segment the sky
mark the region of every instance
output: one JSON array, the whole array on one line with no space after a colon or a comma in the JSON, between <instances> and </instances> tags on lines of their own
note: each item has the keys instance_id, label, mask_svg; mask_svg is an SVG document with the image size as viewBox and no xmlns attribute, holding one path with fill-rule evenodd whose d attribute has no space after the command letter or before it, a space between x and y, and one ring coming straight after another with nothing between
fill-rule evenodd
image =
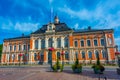
<instances>
[{"instance_id":1,"label":"sky","mask_svg":"<svg viewBox=\"0 0 120 80\"><path fill-rule=\"evenodd\" d=\"M50 22L54 17L57 14L60 20L60 22L65 22L69 27L77 29L84 29L90 26L94 29L114 29L115 44L120 45L120 34L119 36L120 28L120 0L0 0L0 44L3 43L3 39L21 36L23 32L26 35L28 35L33 32L40 28L41 26ZM51 16L52 14L52 18L51 20Z\"/></svg>"}]
</instances>

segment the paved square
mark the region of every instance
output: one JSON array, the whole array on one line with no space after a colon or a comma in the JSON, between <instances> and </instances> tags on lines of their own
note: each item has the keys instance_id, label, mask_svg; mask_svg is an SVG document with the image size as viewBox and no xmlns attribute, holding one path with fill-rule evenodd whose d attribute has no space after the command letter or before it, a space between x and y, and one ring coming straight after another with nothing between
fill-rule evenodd
<instances>
[{"instance_id":1,"label":"paved square","mask_svg":"<svg viewBox=\"0 0 120 80\"><path fill-rule=\"evenodd\" d=\"M80 74L74 74L72 71L72 70L65 68L67 69L62 72L49 72L47 67L24 67L22 68L0 68L0 80L99 80L99 78L100 76L100 80L104 80L104 77L107 77L107 80L120 80L120 75L117 75L116 71L115 70L105 71L105 73L100 75L98 74L94 74L92 70L83 69L83 72Z\"/></svg>"}]
</instances>

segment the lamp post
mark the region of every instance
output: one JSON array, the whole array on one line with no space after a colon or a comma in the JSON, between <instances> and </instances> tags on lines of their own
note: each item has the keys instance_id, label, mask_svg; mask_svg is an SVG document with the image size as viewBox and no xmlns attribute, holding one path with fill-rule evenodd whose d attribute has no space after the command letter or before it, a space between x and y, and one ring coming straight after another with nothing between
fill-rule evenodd
<instances>
[{"instance_id":1,"label":"lamp post","mask_svg":"<svg viewBox=\"0 0 120 80\"><path fill-rule=\"evenodd\" d=\"M50 61L50 66L52 70L52 51L55 49L52 47L48 49L50 53L51 56Z\"/></svg>"},{"instance_id":2,"label":"lamp post","mask_svg":"<svg viewBox=\"0 0 120 80\"><path fill-rule=\"evenodd\" d=\"M23 55L21 53L17 56L19 56L19 67L21 62L21 58Z\"/></svg>"}]
</instances>

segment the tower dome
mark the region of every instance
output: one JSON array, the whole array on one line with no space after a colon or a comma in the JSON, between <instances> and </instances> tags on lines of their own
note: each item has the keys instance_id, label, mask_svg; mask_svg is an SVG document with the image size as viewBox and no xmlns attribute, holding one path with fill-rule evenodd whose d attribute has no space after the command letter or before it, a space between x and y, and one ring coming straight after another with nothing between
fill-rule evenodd
<instances>
[{"instance_id":1,"label":"tower dome","mask_svg":"<svg viewBox=\"0 0 120 80\"><path fill-rule=\"evenodd\" d=\"M57 15L54 17L54 23L58 24L59 23L59 19Z\"/></svg>"}]
</instances>

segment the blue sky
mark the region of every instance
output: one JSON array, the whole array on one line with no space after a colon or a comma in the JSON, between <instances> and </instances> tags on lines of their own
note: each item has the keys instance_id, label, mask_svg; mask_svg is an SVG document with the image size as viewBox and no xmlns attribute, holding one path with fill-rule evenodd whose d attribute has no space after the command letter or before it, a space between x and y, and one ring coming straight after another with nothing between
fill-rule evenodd
<instances>
[{"instance_id":1,"label":"blue sky","mask_svg":"<svg viewBox=\"0 0 120 80\"><path fill-rule=\"evenodd\" d=\"M83 29L90 25L92 28L103 29L114 29L114 33L115 39L116 44L120 45L119 40L120 42L120 34L119 36L120 28L120 1L118 0L0 0L0 43L4 42L3 41L3 39L8 38L19 36L23 33L27 35L41 27L42 25L47 23L50 21L50 17L51 9L53 9L53 14L51 15L55 16L56 13L59 17L61 22L65 22L69 27L79 29Z\"/></svg>"}]
</instances>

